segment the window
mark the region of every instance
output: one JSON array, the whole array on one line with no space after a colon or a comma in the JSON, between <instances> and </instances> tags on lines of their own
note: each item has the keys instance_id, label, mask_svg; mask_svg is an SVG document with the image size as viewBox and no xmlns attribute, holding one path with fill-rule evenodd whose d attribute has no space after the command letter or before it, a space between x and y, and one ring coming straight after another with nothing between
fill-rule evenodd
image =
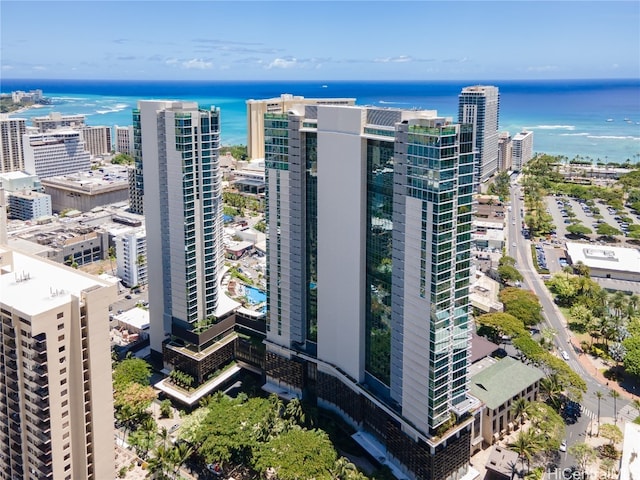
<instances>
[{"instance_id":1,"label":"window","mask_svg":"<svg viewBox=\"0 0 640 480\"><path fill-rule=\"evenodd\" d=\"M58 324L57 328L58 330L62 330L64 327L64 323L60 323L62 324ZM62 314L57 314L60 315ZM58 318L60 318L59 316Z\"/></svg>"},{"instance_id":2,"label":"window","mask_svg":"<svg viewBox=\"0 0 640 480\"><path fill-rule=\"evenodd\" d=\"M64 339L64 334L63 334L58 337L58 341L63 341Z\"/></svg>"}]
</instances>

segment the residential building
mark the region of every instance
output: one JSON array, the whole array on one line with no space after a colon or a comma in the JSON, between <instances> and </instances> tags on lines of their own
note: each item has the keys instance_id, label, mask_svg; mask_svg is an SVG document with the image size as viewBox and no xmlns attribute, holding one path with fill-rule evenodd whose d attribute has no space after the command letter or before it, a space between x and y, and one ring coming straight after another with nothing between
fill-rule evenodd
<instances>
[{"instance_id":1,"label":"residential building","mask_svg":"<svg viewBox=\"0 0 640 480\"><path fill-rule=\"evenodd\" d=\"M107 126L85 126L81 128L82 135L86 148L92 156L101 156L110 154L113 148L111 136L111 127Z\"/></svg>"},{"instance_id":2,"label":"residential building","mask_svg":"<svg viewBox=\"0 0 640 480\"><path fill-rule=\"evenodd\" d=\"M289 106L286 112L264 115L268 238L267 256L268 302L265 370L267 390L298 397L312 393L319 406L335 411L356 429L355 439L402 478L425 479L460 479L473 477L469 466L470 412L480 402L468 396L467 366L470 354L469 293L474 166L472 125L457 125L433 112L365 107L302 104Z\"/></svg>"},{"instance_id":3,"label":"residential building","mask_svg":"<svg viewBox=\"0 0 640 480\"><path fill-rule=\"evenodd\" d=\"M2 365L0 374L0 479L92 479L97 480L114 478L114 432L108 306L117 299L116 286L91 275L2 246L0 250L0 361Z\"/></svg>"},{"instance_id":4,"label":"residential building","mask_svg":"<svg viewBox=\"0 0 640 480\"><path fill-rule=\"evenodd\" d=\"M326 104L331 105L355 105L355 98L317 98L313 99L289 94L283 94L279 97L262 100L247 100L247 151L249 159L262 159L265 157L264 136L264 115L274 113L285 113L294 105L299 105L303 104L316 105Z\"/></svg>"},{"instance_id":5,"label":"residential building","mask_svg":"<svg viewBox=\"0 0 640 480\"><path fill-rule=\"evenodd\" d=\"M70 128L75 129L85 127L85 116L80 114L74 115L63 115L58 112L51 112L49 115L40 117L35 117L31 119L33 127L37 128L40 133L45 133L51 130L56 130L62 128Z\"/></svg>"},{"instance_id":6,"label":"residential building","mask_svg":"<svg viewBox=\"0 0 640 480\"><path fill-rule=\"evenodd\" d=\"M498 360L488 357L476 363L471 368L471 382L470 393L483 402L483 407L475 414L481 418L479 429L474 428L473 439L481 437L486 445L491 445L505 434L510 432L517 427L517 421L511 408L513 401L519 398L523 398L529 402L537 400L540 387L540 380L546 376L543 371L533 366L525 364L509 356ZM505 382L505 378L510 380Z\"/></svg>"},{"instance_id":7,"label":"residential building","mask_svg":"<svg viewBox=\"0 0 640 480\"><path fill-rule=\"evenodd\" d=\"M40 179L90 170L90 153L86 150L81 132L73 130L58 130L47 133L29 134L23 135L23 145L25 168L26 173L36 174Z\"/></svg>"},{"instance_id":8,"label":"residential building","mask_svg":"<svg viewBox=\"0 0 640 480\"><path fill-rule=\"evenodd\" d=\"M512 138L509 132L500 132L498 142L498 171L500 172L512 170Z\"/></svg>"},{"instance_id":9,"label":"residential building","mask_svg":"<svg viewBox=\"0 0 640 480\"><path fill-rule=\"evenodd\" d=\"M139 228L133 228L126 232L116 236L114 240L115 245L118 277L122 280L123 284L128 287L133 287L139 285L146 285L148 281L147 269L146 234L144 227Z\"/></svg>"},{"instance_id":10,"label":"residential building","mask_svg":"<svg viewBox=\"0 0 640 480\"><path fill-rule=\"evenodd\" d=\"M8 193L9 217L13 219L17 219L25 221L32 220L43 217L52 215L51 202L51 196L44 193L27 190Z\"/></svg>"},{"instance_id":11,"label":"residential building","mask_svg":"<svg viewBox=\"0 0 640 480\"><path fill-rule=\"evenodd\" d=\"M524 130L514 136L512 142L512 166L514 171L521 171L528 161L533 158L533 132Z\"/></svg>"},{"instance_id":12,"label":"residential building","mask_svg":"<svg viewBox=\"0 0 640 480\"><path fill-rule=\"evenodd\" d=\"M26 120L22 118L10 118L5 115L0 115L0 173L5 173L24 170L24 161L22 143L23 145L23 136L26 132Z\"/></svg>"},{"instance_id":13,"label":"residential building","mask_svg":"<svg viewBox=\"0 0 640 480\"><path fill-rule=\"evenodd\" d=\"M43 188L39 179L36 175L31 175L21 171L16 171L0 174L0 182L6 192L29 190L38 191L43 191Z\"/></svg>"},{"instance_id":14,"label":"residential building","mask_svg":"<svg viewBox=\"0 0 640 480\"><path fill-rule=\"evenodd\" d=\"M133 155L133 125L125 126L119 126L114 126L116 140L115 145L117 153L122 153L130 155Z\"/></svg>"},{"instance_id":15,"label":"residential building","mask_svg":"<svg viewBox=\"0 0 640 480\"><path fill-rule=\"evenodd\" d=\"M472 124L474 128L474 145L476 153L477 171L478 181L482 184L498 171L498 136L499 114L499 92L497 87L491 86L476 85L463 88L459 98L458 122L462 124Z\"/></svg>"},{"instance_id":16,"label":"residential building","mask_svg":"<svg viewBox=\"0 0 640 480\"><path fill-rule=\"evenodd\" d=\"M134 113L135 162L134 175L136 186L144 187L143 197L147 245L147 260L151 322L150 333L152 359L159 362L164 357L165 363L172 366L179 364L200 383L216 368L207 357L208 349L215 340L207 332L215 330L215 326L231 313L237 304L221 294L219 284L223 266L223 236L221 175L218 161L220 126L220 111L216 108L202 110L195 102L139 101ZM193 360L199 365L183 365ZM201 370L200 365L209 365Z\"/></svg>"}]
</instances>

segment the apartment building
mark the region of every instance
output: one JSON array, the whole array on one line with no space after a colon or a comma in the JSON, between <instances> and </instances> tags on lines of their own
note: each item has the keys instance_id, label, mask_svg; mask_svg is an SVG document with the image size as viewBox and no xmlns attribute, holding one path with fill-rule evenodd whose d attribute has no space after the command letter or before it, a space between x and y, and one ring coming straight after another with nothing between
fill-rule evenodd
<instances>
[{"instance_id":1,"label":"apartment building","mask_svg":"<svg viewBox=\"0 0 640 480\"><path fill-rule=\"evenodd\" d=\"M32 220L52 215L51 200L51 196L45 193L26 190L8 193L9 218L23 220L23 221Z\"/></svg>"},{"instance_id":2,"label":"apartment building","mask_svg":"<svg viewBox=\"0 0 640 480\"><path fill-rule=\"evenodd\" d=\"M498 169L498 142L499 110L499 92L497 87L493 86L476 85L463 88L459 96L458 122L474 125L474 146L476 154L477 176L480 183L487 181Z\"/></svg>"},{"instance_id":3,"label":"apartment building","mask_svg":"<svg viewBox=\"0 0 640 480\"><path fill-rule=\"evenodd\" d=\"M502 172L504 171L508 171L512 169L512 138L509 132L500 132L499 136L498 145L498 171Z\"/></svg>"},{"instance_id":4,"label":"apartment building","mask_svg":"<svg viewBox=\"0 0 640 480\"><path fill-rule=\"evenodd\" d=\"M116 140L115 144L117 153L122 153L130 155L133 155L133 125L125 126L119 126L114 126Z\"/></svg>"},{"instance_id":5,"label":"apartment building","mask_svg":"<svg viewBox=\"0 0 640 480\"><path fill-rule=\"evenodd\" d=\"M312 392L319 406L335 411L356 429L355 440L392 469L398 478L460 480L473 474L469 466L471 413L480 403L467 393L470 334L469 302L472 214L474 184L473 126L456 124L432 111L413 111L362 106L290 105L287 112L264 114L264 129L267 194L268 249L268 302L265 371L268 390L301 397Z\"/></svg>"},{"instance_id":6,"label":"apartment building","mask_svg":"<svg viewBox=\"0 0 640 480\"><path fill-rule=\"evenodd\" d=\"M92 156L101 156L110 154L113 148L111 136L111 127L105 126L85 126L81 128L83 141L85 142L85 146Z\"/></svg>"},{"instance_id":7,"label":"apartment building","mask_svg":"<svg viewBox=\"0 0 640 480\"><path fill-rule=\"evenodd\" d=\"M125 286L130 287L141 285L146 285L148 281L147 268L146 233L144 228L135 228L115 236L114 241L116 250L117 270L118 277L120 278Z\"/></svg>"},{"instance_id":8,"label":"apartment building","mask_svg":"<svg viewBox=\"0 0 640 480\"><path fill-rule=\"evenodd\" d=\"M110 347L108 327L108 307L117 297L116 286L84 273L0 245L0 343L2 368L0 374L0 478L5 480L82 479L100 480L114 477L114 434Z\"/></svg>"},{"instance_id":9,"label":"apartment building","mask_svg":"<svg viewBox=\"0 0 640 480\"><path fill-rule=\"evenodd\" d=\"M21 118L10 118L5 115L0 115L0 173L6 173L24 170L24 161L22 143L23 145L23 136L26 132L26 120Z\"/></svg>"},{"instance_id":10,"label":"apartment building","mask_svg":"<svg viewBox=\"0 0 640 480\"><path fill-rule=\"evenodd\" d=\"M68 129L68 128L75 129L81 128L85 126L85 116L80 114L74 115L63 115L58 112L51 112L48 116L35 117L31 119L32 125L41 133L45 133L51 130L55 130L63 128Z\"/></svg>"},{"instance_id":11,"label":"apartment building","mask_svg":"<svg viewBox=\"0 0 640 480\"><path fill-rule=\"evenodd\" d=\"M528 161L533 158L533 131L528 131L524 130L514 136L512 142L512 162L513 170L517 171L521 171Z\"/></svg>"},{"instance_id":12,"label":"apartment building","mask_svg":"<svg viewBox=\"0 0 640 480\"><path fill-rule=\"evenodd\" d=\"M25 172L37 175L40 179L84 171L89 171L91 166L90 159L91 153L87 150L81 131L71 130L55 130L47 133L27 134L23 135L24 164Z\"/></svg>"}]
</instances>

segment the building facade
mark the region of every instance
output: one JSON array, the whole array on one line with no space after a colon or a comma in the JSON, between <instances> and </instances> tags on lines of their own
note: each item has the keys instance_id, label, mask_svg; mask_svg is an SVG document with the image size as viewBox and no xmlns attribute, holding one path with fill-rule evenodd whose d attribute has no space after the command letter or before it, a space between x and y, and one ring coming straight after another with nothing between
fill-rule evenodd
<instances>
[{"instance_id":1,"label":"building facade","mask_svg":"<svg viewBox=\"0 0 640 480\"><path fill-rule=\"evenodd\" d=\"M500 132L499 136L498 145L498 171L502 172L512 170L512 138L509 132Z\"/></svg>"},{"instance_id":2,"label":"building facade","mask_svg":"<svg viewBox=\"0 0 640 480\"><path fill-rule=\"evenodd\" d=\"M294 105L285 112L264 115L267 196L268 248L267 258L268 294L266 373L267 388L316 397L319 405L336 411L359 431L357 438L370 451L400 473L416 479L462 479L468 474L470 410L478 401L468 396L469 294L472 200L475 185L472 125L453 124L433 111L409 111L350 106Z\"/></svg>"},{"instance_id":3,"label":"building facade","mask_svg":"<svg viewBox=\"0 0 640 480\"><path fill-rule=\"evenodd\" d=\"M4 115L0 115L0 173L5 173L24 170L23 143L23 136L26 132L26 120L19 118L10 118Z\"/></svg>"},{"instance_id":4,"label":"building facade","mask_svg":"<svg viewBox=\"0 0 640 480\"><path fill-rule=\"evenodd\" d=\"M474 128L474 145L476 153L477 171L477 176L480 183L487 181L498 169L498 140L499 110L499 92L497 87L478 85L463 88L459 98L458 122L462 124L472 124Z\"/></svg>"},{"instance_id":5,"label":"building facade","mask_svg":"<svg viewBox=\"0 0 640 480\"><path fill-rule=\"evenodd\" d=\"M58 112L52 112L46 116L32 118L32 126L38 129L39 133L45 133L51 130L56 130L62 128L78 129L85 126L85 116L80 114L76 115L63 115Z\"/></svg>"},{"instance_id":6,"label":"building facade","mask_svg":"<svg viewBox=\"0 0 640 480\"><path fill-rule=\"evenodd\" d=\"M111 127L107 126L85 126L81 128L82 135L86 148L92 156L98 156L110 154L113 148L111 136Z\"/></svg>"},{"instance_id":7,"label":"building facade","mask_svg":"<svg viewBox=\"0 0 640 480\"><path fill-rule=\"evenodd\" d=\"M52 214L51 201L51 196L40 192L28 191L17 191L8 194L9 218L22 220L24 221L37 219L41 217L49 216Z\"/></svg>"},{"instance_id":8,"label":"building facade","mask_svg":"<svg viewBox=\"0 0 640 480\"><path fill-rule=\"evenodd\" d=\"M355 105L355 98L319 98L313 99L296 96L289 94L283 94L279 97L262 100L255 100L251 99L246 102L247 108L247 151L249 159L262 159L265 157L264 138L264 115L268 113L285 113L294 105L308 104L313 105L327 104L334 105Z\"/></svg>"},{"instance_id":9,"label":"building facade","mask_svg":"<svg viewBox=\"0 0 640 480\"><path fill-rule=\"evenodd\" d=\"M521 171L528 161L533 158L533 132L525 130L515 135L512 141L512 166L514 171Z\"/></svg>"},{"instance_id":10,"label":"building facade","mask_svg":"<svg viewBox=\"0 0 640 480\"><path fill-rule=\"evenodd\" d=\"M86 150L81 131L67 130L58 130L47 133L37 134L24 134L23 141L25 172L36 175L41 179L55 176L64 175L90 170L90 153Z\"/></svg>"},{"instance_id":11,"label":"building facade","mask_svg":"<svg viewBox=\"0 0 640 480\"><path fill-rule=\"evenodd\" d=\"M134 113L134 137L141 142L136 145L134 175L139 178L142 187L147 238L147 258L151 323L150 331L152 355L157 361L164 349L172 347L164 342L169 338L179 345L187 337L192 345L194 337L222 319L227 312L219 293L219 279L223 264L222 182L219 164L220 109L202 110L194 102L140 101ZM206 345L196 344L193 349L205 349Z\"/></svg>"},{"instance_id":12,"label":"building facade","mask_svg":"<svg viewBox=\"0 0 640 480\"><path fill-rule=\"evenodd\" d=\"M117 268L118 277L121 278L124 285L130 288L139 285L146 285L148 281L146 256L147 258L146 239L146 233L144 228L136 228L115 237L114 240L116 252Z\"/></svg>"},{"instance_id":13,"label":"building facade","mask_svg":"<svg viewBox=\"0 0 640 480\"><path fill-rule=\"evenodd\" d=\"M130 155L133 155L133 125L125 126L119 126L115 125L114 128L116 140L115 145L117 153L122 153Z\"/></svg>"},{"instance_id":14,"label":"building facade","mask_svg":"<svg viewBox=\"0 0 640 480\"><path fill-rule=\"evenodd\" d=\"M116 287L91 275L0 246L0 343L2 368L0 372L0 448L0 478L7 480L57 479L70 480L80 478L97 480L114 477L114 432L108 306L117 299Z\"/></svg>"}]
</instances>

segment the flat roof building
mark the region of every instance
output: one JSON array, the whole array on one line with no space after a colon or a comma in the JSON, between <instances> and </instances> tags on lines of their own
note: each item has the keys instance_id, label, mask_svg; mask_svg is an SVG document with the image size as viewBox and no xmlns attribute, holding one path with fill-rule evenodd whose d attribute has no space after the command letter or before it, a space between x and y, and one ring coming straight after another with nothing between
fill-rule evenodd
<instances>
[{"instance_id":1,"label":"flat roof building","mask_svg":"<svg viewBox=\"0 0 640 480\"><path fill-rule=\"evenodd\" d=\"M512 138L512 167L514 171L522 171L523 167L532 159L534 154L533 145L533 131L528 131L524 130L516 135Z\"/></svg>"},{"instance_id":2,"label":"flat roof building","mask_svg":"<svg viewBox=\"0 0 640 480\"><path fill-rule=\"evenodd\" d=\"M113 149L111 134L111 127L107 126L83 126L81 129L82 135L86 148L92 156L101 156L110 154Z\"/></svg>"},{"instance_id":3,"label":"flat roof building","mask_svg":"<svg viewBox=\"0 0 640 480\"><path fill-rule=\"evenodd\" d=\"M37 128L40 133L44 133L53 130L64 128L70 128L77 129L85 126L85 116L80 114L74 115L63 115L58 112L52 112L46 116L36 117L32 118L31 122L33 127Z\"/></svg>"},{"instance_id":4,"label":"flat roof building","mask_svg":"<svg viewBox=\"0 0 640 480\"><path fill-rule=\"evenodd\" d=\"M81 132L73 130L56 130L48 133L24 134L23 140L25 171L42 179L55 176L76 173L82 171L89 171L91 166L89 152L85 147Z\"/></svg>"},{"instance_id":5,"label":"flat roof building","mask_svg":"<svg viewBox=\"0 0 640 480\"><path fill-rule=\"evenodd\" d=\"M589 267L591 277L611 278L613 279L640 282L640 251L636 248L617 247L604 245L599 245L570 242L566 242L567 253L571 264L575 265L576 263L581 262Z\"/></svg>"},{"instance_id":6,"label":"flat roof building","mask_svg":"<svg viewBox=\"0 0 640 480\"><path fill-rule=\"evenodd\" d=\"M7 193L9 209L9 218L27 221L32 220L52 215L51 202L51 196L44 193L24 190L26 191L19 191Z\"/></svg>"},{"instance_id":7,"label":"flat roof building","mask_svg":"<svg viewBox=\"0 0 640 480\"><path fill-rule=\"evenodd\" d=\"M33 256L0 245L0 340L2 347L0 378L0 422L4 427L0 432L0 477L8 479L80 479L99 480L114 477L114 435L112 378L110 352L108 306L117 299L117 287L85 273Z\"/></svg>"}]
</instances>

